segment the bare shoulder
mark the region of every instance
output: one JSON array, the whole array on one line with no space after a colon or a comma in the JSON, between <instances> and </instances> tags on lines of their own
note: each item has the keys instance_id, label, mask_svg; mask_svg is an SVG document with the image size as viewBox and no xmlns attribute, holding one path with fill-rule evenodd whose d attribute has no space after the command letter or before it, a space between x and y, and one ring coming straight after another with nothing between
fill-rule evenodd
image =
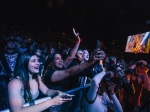
<instances>
[{"instance_id":1,"label":"bare shoulder","mask_svg":"<svg viewBox=\"0 0 150 112\"><path fill-rule=\"evenodd\" d=\"M18 79L14 79L10 81L8 85L8 89L15 89L16 88L21 89L23 86L22 82Z\"/></svg>"}]
</instances>

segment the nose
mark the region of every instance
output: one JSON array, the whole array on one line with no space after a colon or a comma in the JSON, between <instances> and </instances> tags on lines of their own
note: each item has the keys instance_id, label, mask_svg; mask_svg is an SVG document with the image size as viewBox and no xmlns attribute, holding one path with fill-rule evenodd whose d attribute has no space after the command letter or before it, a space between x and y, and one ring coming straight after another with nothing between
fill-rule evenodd
<instances>
[{"instance_id":1,"label":"nose","mask_svg":"<svg viewBox=\"0 0 150 112\"><path fill-rule=\"evenodd\" d=\"M63 62L62 58L61 60L60 58L60 62Z\"/></svg>"},{"instance_id":2,"label":"nose","mask_svg":"<svg viewBox=\"0 0 150 112\"><path fill-rule=\"evenodd\" d=\"M38 61L35 62L37 63L35 64L40 65L40 62Z\"/></svg>"}]
</instances>

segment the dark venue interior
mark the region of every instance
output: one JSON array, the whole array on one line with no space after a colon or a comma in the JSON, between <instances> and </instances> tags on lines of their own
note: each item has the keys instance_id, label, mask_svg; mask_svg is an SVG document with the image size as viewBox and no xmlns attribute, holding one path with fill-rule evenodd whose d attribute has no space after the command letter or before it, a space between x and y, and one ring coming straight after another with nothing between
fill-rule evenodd
<instances>
[{"instance_id":1,"label":"dark venue interior","mask_svg":"<svg viewBox=\"0 0 150 112\"><path fill-rule=\"evenodd\" d=\"M97 39L103 41L107 49L113 48L119 50L124 54L125 47L127 39L127 36L148 31L150 30L150 26L149 22L150 16L150 10L149 5L150 1L146 0L141 0L143 1L137 0L31 0L33 1L25 0L18 1L16 0L11 1L9 0L0 0L0 16L1 14L0 21L1 29L3 29L3 26L9 27L10 26L17 26L15 27L24 26L31 30L42 30L44 31L48 29L51 31L60 32L64 32L71 37L71 28L73 27L77 29L78 31L82 31L80 34L83 40L84 45L87 46L91 44L92 41L93 45ZM93 48L96 46L89 46ZM129 53L124 55L130 55ZM137 54L136 57L140 57ZM113 43L114 40L114 45Z\"/></svg>"},{"instance_id":2,"label":"dark venue interior","mask_svg":"<svg viewBox=\"0 0 150 112\"><path fill-rule=\"evenodd\" d=\"M59 52L66 52L67 49L67 54L62 57L64 61L71 50L72 50L74 43L78 41L74 39L74 35L79 35L81 39L80 44L81 49L90 51L89 52L90 57L94 49L96 49L96 43L99 39L101 43L101 48L109 57L114 56L117 60L121 59L125 60L126 64L132 61L136 62L140 60L145 60L148 64L150 70L150 37L147 36L149 40L149 47L147 42L149 49L148 53L138 52L125 52L126 48L128 37L134 35L147 32L150 32L150 0L0 0L0 52L3 53L7 48L7 42L11 40L15 39L19 42L14 44L21 47L25 43L28 48L36 46L39 51L43 53L44 49L47 49L44 62L42 68L45 73L45 65L50 56L49 50L53 47L55 52L56 48ZM2 104L0 100L0 110L8 108L6 106L1 107ZM0 72L2 69L1 65L2 56L0 56ZM73 27L76 31L75 33L71 32ZM79 63L79 71L82 71L82 66L81 69ZM10 77L6 77L7 81L8 83ZM74 65L71 65L67 68L70 68ZM0 78L0 82L4 79ZM3 99L0 94L0 99ZM20 57L24 55L23 52ZM1 85L0 86L0 90L2 90ZM136 44L136 38L135 40L135 46ZM81 32L78 34L76 32ZM36 51L32 51L32 52L38 52ZM2 95L5 97L5 94ZM150 71L149 73L150 77Z\"/></svg>"}]
</instances>

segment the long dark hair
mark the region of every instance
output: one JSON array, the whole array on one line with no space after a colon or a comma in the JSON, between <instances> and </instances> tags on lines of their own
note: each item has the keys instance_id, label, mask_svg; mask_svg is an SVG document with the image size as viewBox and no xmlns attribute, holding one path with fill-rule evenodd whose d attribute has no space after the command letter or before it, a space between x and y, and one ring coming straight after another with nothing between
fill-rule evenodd
<instances>
[{"instance_id":1,"label":"long dark hair","mask_svg":"<svg viewBox=\"0 0 150 112\"><path fill-rule=\"evenodd\" d=\"M55 69L53 65L53 62L56 54L58 54L62 55L58 52L56 52L52 54L48 56L48 57L45 63L44 68L42 75L42 80L44 80L44 75L45 77L46 70L54 70Z\"/></svg>"},{"instance_id":2,"label":"long dark hair","mask_svg":"<svg viewBox=\"0 0 150 112\"><path fill-rule=\"evenodd\" d=\"M31 92L30 91L31 87L30 89L29 80L28 66L30 58L36 54L29 53L27 54L23 55L20 60L18 66L17 72L15 74L15 78L19 77L23 84L24 88L24 97L26 102L28 102L33 101ZM32 78L36 80L38 84L39 87L38 74L34 74Z\"/></svg>"}]
</instances>

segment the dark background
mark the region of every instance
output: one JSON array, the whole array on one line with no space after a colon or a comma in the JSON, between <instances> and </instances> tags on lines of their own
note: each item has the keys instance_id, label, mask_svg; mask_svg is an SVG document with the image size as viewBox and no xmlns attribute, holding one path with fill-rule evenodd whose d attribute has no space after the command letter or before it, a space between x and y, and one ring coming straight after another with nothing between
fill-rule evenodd
<instances>
[{"instance_id":1,"label":"dark background","mask_svg":"<svg viewBox=\"0 0 150 112\"><path fill-rule=\"evenodd\" d=\"M131 35L138 33L142 33L150 30L150 25L146 23L150 18L150 6L149 8L150 1L146 0L0 0L0 25L29 26L29 29L47 30L64 32L68 35L72 35L72 26L79 32L82 39L85 44L89 45L93 45L97 39L104 41L105 46L109 48L117 48L124 52L128 34Z\"/></svg>"}]
</instances>

